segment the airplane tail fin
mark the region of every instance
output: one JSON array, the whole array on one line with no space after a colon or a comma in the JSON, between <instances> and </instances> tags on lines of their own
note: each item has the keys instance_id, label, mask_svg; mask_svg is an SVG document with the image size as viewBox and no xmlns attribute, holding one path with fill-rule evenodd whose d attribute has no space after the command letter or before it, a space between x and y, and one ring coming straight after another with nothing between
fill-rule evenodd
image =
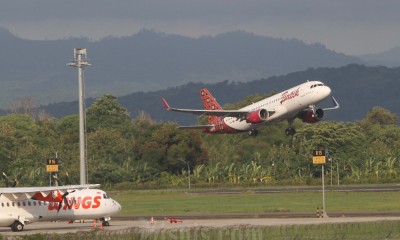
<instances>
[{"instance_id":1,"label":"airplane tail fin","mask_svg":"<svg viewBox=\"0 0 400 240\"><path fill-rule=\"evenodd\" d=\"M202 101L206 110L223 110L216 100L209 91L209 90L205 88L200 90L200 93ZM209 123L219 117L216 116L208 116L208 121Z\"/></svg>"}]
</instances>

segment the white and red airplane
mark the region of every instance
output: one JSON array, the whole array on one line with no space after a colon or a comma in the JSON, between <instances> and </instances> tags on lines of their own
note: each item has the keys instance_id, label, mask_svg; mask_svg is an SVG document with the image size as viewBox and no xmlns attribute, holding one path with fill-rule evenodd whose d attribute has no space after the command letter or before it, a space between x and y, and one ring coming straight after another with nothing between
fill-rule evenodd
<instances>
[{"instance_id":1,"label":"white and red airplane","mask_svg":"<svg viewBox=\"0 0 400 240\"><path fill-rule=\"evenodd\" d=\"M0 188L0 227L11 227L11 231L22 231L25 225L37 221L74 220L79 220L98 219L102 222L103 226L109 226L109 221L112 215L121 210L121 205L116 201L110 198L104 191L97 189L91 189L100 185L92 184L90 185L79 185L48 187L33 187L11 188Z\"/></svg>"},{"instance_id":2,"label":"white and red airplane","mask_svg":"<svg viewBox=\"0 0 400 240\"><path fill-rule=\"evenodd\" d=\"M168 111L182 112L208 116L208 125L182 126L178 128L187 129L202 129L203 133L222 134L226 134L242 132L247 132L251 135L257 135L258 131L257 128L265 124L272 124L284 120L288 120L289 126L285 131L286 135L293 135L296 133L292 125L295 118L299 118L308 123L316 123L322 119L326 110L331 110L339 108L338 103L332 95L334 107L328 108L316 108L316 105L331 95L331 89L323 83L319 81L308 81L304 83L247 106L238 110L223 110L211 94L207 89L201 89L200 93L205 109L206 110L186 109L174 108L170 107L166 100L162 98L163 104Z\"/></svg>"}]
</instances>

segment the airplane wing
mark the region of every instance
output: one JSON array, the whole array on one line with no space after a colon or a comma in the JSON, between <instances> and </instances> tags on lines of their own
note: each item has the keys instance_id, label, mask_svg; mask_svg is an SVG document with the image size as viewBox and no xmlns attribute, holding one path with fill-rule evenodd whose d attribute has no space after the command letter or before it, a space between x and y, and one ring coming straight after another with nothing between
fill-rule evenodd
<instances>
[{"instance_id":1,"label":"airplane wing","mask_svg":"<svg viewBox=\"0 0 400 240\"><path fill-rule=\"evenodd\" d=\"M99 187L101 185L99 184L88 184L86 185L73 185L63 186L41 187L28 187L6 188L0 188L0 196L3 196L11 200L18 200L31 199L35 194L39 193L42 195L48 195L56 191L60 192L62 194L65 192L70 191L84 189Z\"/></svg>"},{"instance_id":2,"label":"airplane wing","mask_svg":"<svg viewBox=\"0 0 400 240\"><path fill-rule=\"evenodd\" d=\"M245 110L205 110L189 109L171 108L164 98L162 98L163 103L165 107L168 111L182 112L186 113L190 113L198 115L215 116L233 117L240 118L246 117L248 115L249 111ZM204 125L207 126L212 127L209 125Z\"/></svg>"}]
</instances>

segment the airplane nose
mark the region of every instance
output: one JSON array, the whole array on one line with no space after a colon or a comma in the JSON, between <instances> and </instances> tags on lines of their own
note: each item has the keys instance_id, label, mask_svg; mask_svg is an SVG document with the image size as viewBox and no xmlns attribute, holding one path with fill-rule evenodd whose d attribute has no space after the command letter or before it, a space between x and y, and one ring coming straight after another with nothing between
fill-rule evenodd
<instances>
[{"instance_id":1,"label":"airplane nose","mask_svg":"<svg viewBox=\"0 0 400 240\"><path fill-rule=\"evenodd\" d=\"M121 211L122 207L121 206L117 201L113 200L113 201L115 208L115 212L117 212Z\"/></svg>"},{"instance_id":2,"label":"airplane nose","mask_svg":"<svg viewBox=\"0 0 400 240\"><path fill-rule=\"evenodd\" d=\"M325 97L328 97L331 93L331 91L330 87L326 86L324 86L323 89L321 89L322 92Z\"/></svg>"}]
</instances>

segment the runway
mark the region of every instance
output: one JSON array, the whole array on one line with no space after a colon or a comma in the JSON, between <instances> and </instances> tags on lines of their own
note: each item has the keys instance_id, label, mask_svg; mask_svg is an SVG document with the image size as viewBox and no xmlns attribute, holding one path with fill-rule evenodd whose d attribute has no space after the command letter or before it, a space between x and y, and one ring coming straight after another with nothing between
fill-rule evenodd
<instances>
[{"instance_id":1,"label":"runway","mask_svg":"<svg viewBox=\"0 0 400 240\"><path fill-rule=\"evenodd\" d=\"M245 225L250 226L268 226L291 225L323 224L336 223L374 222L375 221L400 221L400 217L331 217L329 218L268 218L246 219L191 219L185 220L181 223L170 223L169 221L162 219L154 219L154 224L150 224L150 219L144 219L132 221L110 221L111 226L101 229L98 223L95 229L93 226L93 222L77 223L57 222L39 222L30 224L25 226L24 231L20 232L13 232L8 228L0 228L0 234L5 237L9 237L21 235L42 234L57 234L74 233L84 231L90 231L97 229L105 233L120 232L128 231L133 228L139 228L149 230L178 229L183 229L205 227L224 228L224 227Z\"/></svg>"}]
</instances>

